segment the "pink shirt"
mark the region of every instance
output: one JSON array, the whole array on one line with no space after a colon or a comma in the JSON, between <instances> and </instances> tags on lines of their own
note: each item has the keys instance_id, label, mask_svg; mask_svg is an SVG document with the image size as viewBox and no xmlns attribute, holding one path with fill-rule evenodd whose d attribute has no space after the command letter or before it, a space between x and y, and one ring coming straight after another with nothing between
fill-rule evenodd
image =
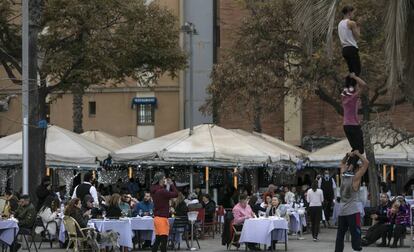
<instances>
[{"instance_id":1,"label":"pink shirt","mask_svg":"<svg viewBox=\"0 0 414 252\"><path fill-rule=\"evenodd\" d=\"M355 92L355 94L348 96L343 96L342 99L342 104L344 113L343 120L343 125L359 125L358 108L359 110L359 97Z\"/></svg>"},{"instance_id":2,"label":"pink shirt","mask_svg":"<svg viewBox=\"0 0 414 252\"><path fill-rule=\"evenodd\" d=\"M253 212L250 206L247 203L247 205L244 209L239 203L233 208L232 213L233 211L234 222L233 220L234 225L239 225L244 223L245 219L252 218L253 216Z\"/></svg>"}]
</instances>

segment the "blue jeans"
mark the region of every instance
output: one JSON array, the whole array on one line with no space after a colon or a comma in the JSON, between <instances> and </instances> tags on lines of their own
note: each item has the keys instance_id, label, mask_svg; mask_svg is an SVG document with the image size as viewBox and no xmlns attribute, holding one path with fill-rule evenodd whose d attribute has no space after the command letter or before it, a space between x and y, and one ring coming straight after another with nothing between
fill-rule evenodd
<instances>
[{"instance_id":1,"label":"blue jeans","mask_svg":"<svg viewBox=\"0 0 414 252\"><path fill-rule=\"evenodd\" d=\"M344 238L347 231L349 230L351 235L351 241L352 247L354 251L360 251L362 250L361 243L361 220L360 213L355 213L355 214L344 216L339 216L338 219L338 228L335 247L335 252L343 252L344 248Z\"/></svg>"}]
</instances>

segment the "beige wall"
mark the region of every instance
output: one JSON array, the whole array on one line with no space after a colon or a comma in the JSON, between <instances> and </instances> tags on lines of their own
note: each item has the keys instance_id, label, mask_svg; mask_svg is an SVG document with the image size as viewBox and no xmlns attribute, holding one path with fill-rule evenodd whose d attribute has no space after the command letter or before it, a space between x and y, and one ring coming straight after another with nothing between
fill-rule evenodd
<instances>
[{"instance_id":1,"label":"beige wall","mask_svg":"<svg viewBox=\"0 0 414 252\"><path fill-rule=\"evenodd\" d=\"M179 120L180 116L179 115L179 92L156 92L155 94L157 98L158 103L157 108L155 111L155 137L161 136L178 130L180 129Z\"/></svg>"},{"instance_id":2,"label":"beige wall","mask_svg":"<svg viewBox=\"0 0 414 252\"><path fill-rule=\"evenodd\" d=\"M84 104L83 113L83 127L84 131L93 130L101 130L116 136L137 135L137 112L136 108L131 109L131 104L132 98L136 96L136 92L130 92L126 93L86 93L83 100ZM158 103L155 113L155 137L161 136L175 131L179 130L179 100L178 91L162 91L155 93ZM72 94L65 94L60 98L56 99L51 106L51 114L50 112L51 123L70 130L73 130L72 115ZM89 111L88 104L91 100L96 102L96 117L89 117Z\"/></svg>"},{"instance_id":3,"label":"beige wall","mask_svg":"<svg viewBox=\"0 0 414 252\"><path fill-rule=\"evenodd\" d=\"M117 136L136 135L136 109L131 109L131 101L134 96L134 93L93 93L91 94L85 94L83 101L84 105L83 110L83 127L84 131L93 130L101 130L113 135ZM51 123L70 130L73 130L72 115L72 94L66 94L51 104L51 109L50 113ZM89 117L89 101L96 101L96 113L95 117Z\"/></svg>"},{"instance_id":4,"label":"beige wall","mask_svg":"<svg viewBox=\"0 0 414 252\"><path fill-rule=\"evenodd\" d=\"M0 112L0 136L3 136L12 134L18 132L22 130L22 123L21 125L22 120L22 116L21 112L22 108L21 103L21 96L19 95L18 97L11 99L10 103L9 104L9 110L5 112Z\"/></svg>"}]
</instances>

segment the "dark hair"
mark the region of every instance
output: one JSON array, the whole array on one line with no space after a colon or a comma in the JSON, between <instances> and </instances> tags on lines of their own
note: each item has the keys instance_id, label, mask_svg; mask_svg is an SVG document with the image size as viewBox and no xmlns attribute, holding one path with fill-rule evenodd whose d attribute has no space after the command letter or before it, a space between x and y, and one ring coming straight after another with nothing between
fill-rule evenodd
<instances>
[{"instance_id":1,"label":"dark hair","mask_svg":"<svg viewBox=\"0 0 414 252\"><path fill-rule=\"evenodd\" d=\"M68 216L72 216L73 215L78 211L80 211L81 210L77 208L77 204L81 201L80 200L79 198L74 198L70 200L66 208L65 209L64 214Z\"/></svg>"},{"instance_id":2,"label":"dark hair","mask_svg":"<svg viewBox=\"0 0 414 252\"><path fill-rule=\"evenodd\" d=\"M355 156L350 157L347 162L348 167L349 165L353 165L353 168L354 170L358 168L358 165L359 157L358 157L354 155Z\"/></svg>"},{"instance_id":3,"label":"dark hair","mask_svg":"<svg viewBox=\"0 0 414 252\"><path fill-rule=\"evenodd\" d=\"M5 193L6 197L7 196L13 195L13 192L10 190L6 190Z\"/></svg>"},{"instance_id":4,"label":"dark hair","mask_svg":"<svg viewBox=\"0 0 414 252\"><path fill-rule=\"evenodd\" d=\"M93 178L93 176L91 172L87 172L84 176L84 182L91 182Z\"/></svg>"},{"instance_id":5,"label":"dark hair","mask_svg":"<svg viewBox=\"0 0 414 252\"><path fill-rule=\"evenodd\" d=\"M317 191L318 187L318 181L316 180L314 180L312 184L312 189L315 193Z\"/></svg>"},{"instance_id":6,"label":"dark hair","mask_svg":"<svg viewBox=\"0 0 414 252\"><path fill-rule=\"evenodd\" d=\"M87 203L90 202L94 202L94 201L93 197L89 194L86 194L82 202L82 206L85 208L87 208Z\"/></svg>"},{"instance_id":7,"label":"dark hair","mask_svg":"<svg viewBox=\"0 0 414 252\"><path fill-rule=\"evenodd\" d=\"M25 194L23 195L22 196L21 194L20 199L26 200L30 200L30 199L29 195Z\"/></svg>"},{"instance_id":8,"label":"dark hair","mask_svg":"<svg viewBox=\"0 0 414 252\"><path fill-rule=\"evenodd\" d=\"M41 208L41 211L47 209L45 208L50 208L52 212L56 211L60 203L59 199L56 197L52 196L48 196L45 200Z\"/></svg>"},{"instance_id":9,"label":"dark hair","mask_svg":"<svg viewBox=\"0 0 414 252\"><path fill-rule=\"evenodd\" d=\"M349 76L346 76L345 78L345 82L346 86L350 86L355 87L357 83L355 82L357 81Z\"/></svg>"},{"instance_id":10,"label":"dark hair","mask_svg":"<svg viewBox=\"0 0 414 252\"><path fill-rule=\"evenodd\" d=\"M353 11L354 9L352 6L348 5L346 6L344 6L342 10L343 15L345 15Z\"/></svg>"},{"instance_id":11,"label":"dark hair","mask_svg":"<svg viewBox=\"0 0 414 252\"><path fill-rule=\"evenodd\" d=\"M253 209L253 207L256 203L258 199L259 198L255 195L253 195L250 197L249 204Z\"/></svg>"},{"instance_id":12,"label":"dark hair","mask_svg":"<svg viewBox=\"0 0 414 252\"><path fill-rule=\"evenodd\" d=\"M239 198L239 201L246 200L247 199L247 195L245 194L241 194Z\"/></svg>"},{"instance_id":13,"label":"dark hair","mask_svg":"<svg viewBox=\"0 0 414 252\"><path fill-rule=\"evenodd\" d=\"M208 194L204 194L203 196L209 200L211 199L211 196Z\"/></svg>"}]
</instances>

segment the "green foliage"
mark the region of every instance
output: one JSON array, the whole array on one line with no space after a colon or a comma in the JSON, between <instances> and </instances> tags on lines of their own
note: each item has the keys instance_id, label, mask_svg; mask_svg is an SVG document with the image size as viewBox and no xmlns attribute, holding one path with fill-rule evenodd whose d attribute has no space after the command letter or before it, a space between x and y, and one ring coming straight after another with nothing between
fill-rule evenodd
<instances>
[{"instance_id":1,"label":"green foliage","mask_svg":"<svg viewBox=\"0 0 414 252\"><path fill-rule=\"evenodd\" d=\"M174 75L186 65L186 58L179 46L179 29L176 17L166 9L162 8L155 4L145 5L143 0L47 0L44 5L41 25L43 30L39 36L39 50L41 57L41 64L39 68L41 79L47 79L51 84L49 91L71 89L72 83L79 83L85 87L94 84L100 84L108 81L121 82L127 77L134 77L142 71L154 72L157 76L166 72ZM11 48L20 44L19 27L10 22L3 13L12 15L13 10L7 0L1 0L0 9L2 13L0 20L1 33L3 38L9 30L12 37L0 45L2 50L9 51L18 59L20 58L19 48Z\"/></svg>"},{"instance_id":2,"label":"green foliage","mask_svg":"<svg viewBox=\"0 0 414 252\"><path fill-rule=\"evenodd\" d=\"M332 58L326 57L326 41L314 37L312 46L313 52L310 56L302 43L302 37L293 19L295 14L291 0L278 1L254 2L246 0L249 4L245 5L250 14L245 19L239 31L239 36L229 54L220 61L223 62L215 66L212 75L213 81L208 90L211 97L204 109L218 106L220 111L236 111L242 113L250 112L258 102L262 111L277 111L278 106L285 96L290 94L305 99L314 94L332 106L338 113L342 113L340 94L348 71L342 54L337 32L333 32L333 51ZM386 73L386 61L383 49L385 38L383 27L386 9L386 1L363 0L353 3L357 10L357 18L361 26L362 35L359 41L360 53L362 64L362 77L370 87L368 105L369 111L373 113L389 111L393 104L386 81L388 77ZM337 8L334 22L336 26L342 17ZM405 102L405 98L398 95L394 101L397 105ZM287 79L291 80L290 85L285 85Z\"/></svg>"},{"instance_id":3,"label":"green foliage","mask_svg":"<svg viewBox=\"0 0 414 252\"><path fill-rule=\"evenodd\" d=\"M246 1L246 5L250 13L244 20L239 31L237 40L228 55L220 61L224 63L215 65L212 74L212 83L207 90L211 97L203 108L208 113L215 103L222 111L227 110L231 112L247 113L254 108L264 112L274 110L282 97L290 91L285 86L285 81L288 75L293 73L288 69L294 66L295 62L289 62L285 59L295 56L300 49L296 44L296 32L291 29L292 23L292 7L287 0L281 1Z\"/></svg>"}]
</instances>

